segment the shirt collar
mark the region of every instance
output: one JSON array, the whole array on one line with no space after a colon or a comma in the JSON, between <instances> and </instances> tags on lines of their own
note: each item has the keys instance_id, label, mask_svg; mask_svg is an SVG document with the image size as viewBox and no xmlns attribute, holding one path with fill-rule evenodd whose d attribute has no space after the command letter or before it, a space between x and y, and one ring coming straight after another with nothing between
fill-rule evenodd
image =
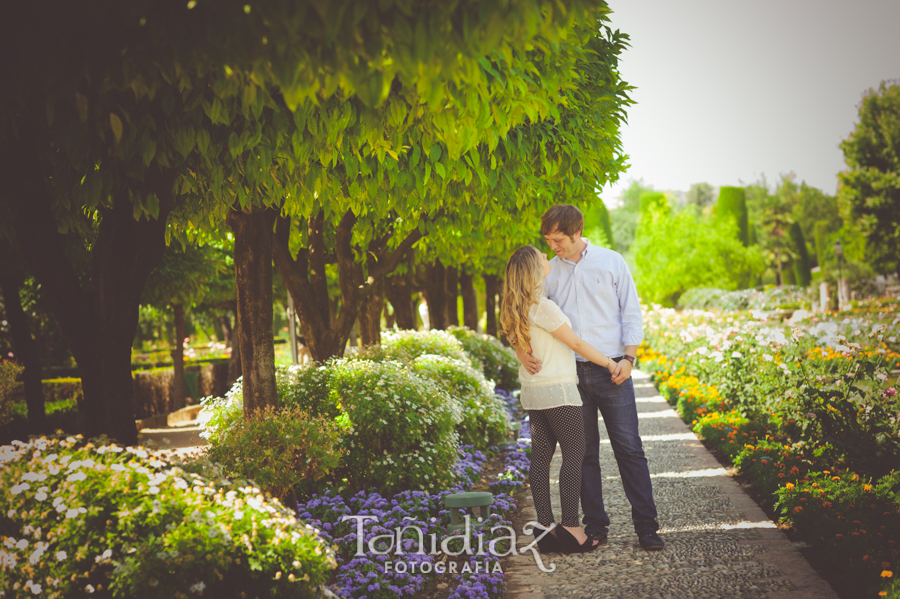
<instances>
[{"instance_id":1,"label":"shirt collar","mask_svg":"<svg viewBox=\"0 0 900 599\"><path fill-rule=\"evenodd\" d=\"M582 237L582 241L586 244L584 249L581 254L582 259L586 257L592 244L588 238ZM560 260L568 264L573 265L578 264L569 260L560 258Z\"/></svg>"}]
</instances>

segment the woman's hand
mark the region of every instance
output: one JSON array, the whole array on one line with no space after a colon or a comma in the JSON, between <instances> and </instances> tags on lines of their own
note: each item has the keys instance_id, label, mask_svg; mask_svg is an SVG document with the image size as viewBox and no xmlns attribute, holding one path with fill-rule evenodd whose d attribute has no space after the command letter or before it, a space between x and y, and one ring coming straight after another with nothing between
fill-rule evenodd
<instances>
[{"instance_id":1,"label":"woman's hand","mask_svg":"<svg viewBox=\"0 0 900 599\"><path fill-rule=\"evenodd\" d=\"M534 375L541 370L541 361L535 358L531 353L531 349L527 352L524 351L517 347L516 352L517 357L529 374Z\"/></svg>"},{"instance_id":2,"label":"woman's hand","mask_svg":"<svg viewBox=\"0 0 900 599\"><path fill-rule=\"evenodd\" d=\"M607 369L611 375L614 375L617 367L617 363L611 359L608 358L608 362L606 366Z\"/></svg>"}]
</instances>

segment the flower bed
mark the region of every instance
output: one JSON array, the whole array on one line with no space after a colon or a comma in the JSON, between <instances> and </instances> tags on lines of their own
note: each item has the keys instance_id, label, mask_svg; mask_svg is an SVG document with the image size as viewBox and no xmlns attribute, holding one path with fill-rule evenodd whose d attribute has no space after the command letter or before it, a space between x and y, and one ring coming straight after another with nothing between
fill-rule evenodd
<instances>
[{"instance_id":1,"label":"flower bed","mask_svg":"<svg viewBox=\"0 0 900 599\"><path fill-rule=\"evenodd\" d=\"M512 525L510 519L516 508L510 493L522 488L527 476L527 467L523 470L524 449L520 447L507 454L505 471L501 474L501 482L490 485L494 498L490 520L472 542L471 554L465 551L461 536L449 537L450 512L441 503L444 496L469 490L477 482L487 458L484 453L471 447L463 447L454 470L458 483L438 493L406 491L390 496L364 491L347 498L330 490L298 504L298 517L321 530L322 534L336 547L338 566L332 589L338 596L369 599L413 596L439 578L446 576L455 585L449 596L470 599L495 599L505 594L505 581L499 566L499 556L510 549L508 542L497 541L495 552L487 551L492 541L508 538L503 529ZM447 559L447 548L452 553L460 552L462 560ZM401 528L403 532L398 548L396 531Z\"/></svg>"},{"instance_id":2,"label":"flower bed","mask_svg":"<svg viewBox=\"0 0 900 599\"><path fill-rule=\"evenodd\" d=\"M383 344L347 358L299 367L278 367L279 404L263 426L274 427L273 420L295 420L299 410L319 423L321 447L333 447L337 462L319 452L323 468L313 473L343 493L374 488L384 494L408 489L435 492L453 483L452 468L461 439L483 450L501 441L509 430L509 416L502 396L497 397L482 372L474 368L458 339L443 331L396 331L384 336ZM210 441L210 454L235 475L279 482L277 492L275 486L265 487L283 497L309 495L310 469L306 468L272 470L277 465L285 465L284 459L273 459L303 448L298 464L310 455L308 443L303 443L304 432L289 424L280 427L293 433L267 436L272 442L254 441L255 434L244 423L240 381L224 398L206 398L201 416L202 435Z\"/></svg>"},{"instance_id":3,"label":"flower bed","mask_svg":"<svg viewBox=\"0 0 900 599\"><path fill-rule=\"evenodd\" d=\"M701 436L732 461L766 498L767 504L807 542L815 546L838 585L877 596L878 587L900 566L900 472L900 410L892 370L900 367L894 302L870 302L870 312L857 305L854 313L811 319L787 325L758 319L757 313L647 310L647 339L639 354L642 367L652 372L659 389Z\"/></svg>"},{"instance_id":4,"label":"flower bed","mask_svg":"<svg viewBox=\"0 0 900 599\"><path fill-rule=\"evenodd\" d=\"M297 520L289 509L264 495L249 482L199 475L202 464L180 465L145 450L85 442L79 437L42 438L0 447L0 538L0 587L11 596L78 597L82 596L163 598L196 596L223 597L260 596L317 597L335 564L334 553L317 530ZM215 466L206 464L203 472L216 474Z\"/></svg>"}]
</instances>

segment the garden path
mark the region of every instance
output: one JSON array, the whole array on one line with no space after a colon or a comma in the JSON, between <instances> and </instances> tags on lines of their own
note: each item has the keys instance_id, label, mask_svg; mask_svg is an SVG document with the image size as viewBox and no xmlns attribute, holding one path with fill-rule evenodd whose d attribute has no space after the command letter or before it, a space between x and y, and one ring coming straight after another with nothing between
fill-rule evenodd
<instances>
[{"instance_id":1,"label":"garden path","mask_svg":"<svg viewBox=\"0 0 900 599\"><path fill-rule=\"evenodd\" d=\"M608 544L589 554L566 556L557 553L547 554L543 562L557 565L553 573L541 573L530 553L508 558L504 566L508 581L507 599L605 598L668 599L837 599L831 587L814 571L805 558L695 436L655 388L647 374L635 370L634 377L640 429L649 463L665 551L648 553L639 546L631 524L630 505L625 496L605 430L601 425L601 463L604 473L604 499L612 522ZM536 516L529 492L516 514L516 531ZM562 458L557 450L550 475L555 514L560 514L557 478ZM519 546L527 545L533 537L521 537Z\"/></svg>"},{"instance_id":2,"label":"garden path","mask_svg":"<svg viewBox=\"0 0 900 599\"><path fill-rule=\"evenodd\" d=\"M150 428L142 429L138 435L139 445L170 452L183 458L200 455L208 444L204 439L199 436L200 429L196 421L191 421L161 428Z\"/></svg>"}]
</instances>

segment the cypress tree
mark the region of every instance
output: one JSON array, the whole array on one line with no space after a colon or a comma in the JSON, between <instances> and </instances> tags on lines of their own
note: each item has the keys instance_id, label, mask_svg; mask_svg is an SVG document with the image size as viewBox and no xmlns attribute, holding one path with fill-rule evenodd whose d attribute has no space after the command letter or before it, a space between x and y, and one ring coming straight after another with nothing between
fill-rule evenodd
<instances>
[{"instance_id":1,"label":"cypress tree","mask_svg":"<svg viewBox=\"0 0 900 599\"><path fill-rule=\"evenodd\" d=\"M745 247L750 245L748 226L748 216L745 193L744 189L740 187L729 187L727 186L720 189L716 213L717 217L722 218L729 216L733 217L737 224L739 231L738 235L740 240Z\"/></svg>"},{"instance_id":2,"label":"cypress tree","mask_svg":"<svg viewBox=\"0 0 900 599\"><path fill-rule=\"evenodd\" d=\"M799 223L795 222L791 225L789 233L795 249L797 257L793 262L793 267L796 284L803 287L809 286L811 279L811 270L810 259L803 233Z\"/></svg>"},{"instance_id":3,"label":"cypress tree","mask_svg":"<svg viewBox=\"0 0 900 599\"><path fill-rule=\"evenodd\" d=\"M816 221L814 228L814 238L817 262L817 264L820 268L823 267L825 260L824 261L828 232L828 221Z\"/></svg>"}]
</instances>

